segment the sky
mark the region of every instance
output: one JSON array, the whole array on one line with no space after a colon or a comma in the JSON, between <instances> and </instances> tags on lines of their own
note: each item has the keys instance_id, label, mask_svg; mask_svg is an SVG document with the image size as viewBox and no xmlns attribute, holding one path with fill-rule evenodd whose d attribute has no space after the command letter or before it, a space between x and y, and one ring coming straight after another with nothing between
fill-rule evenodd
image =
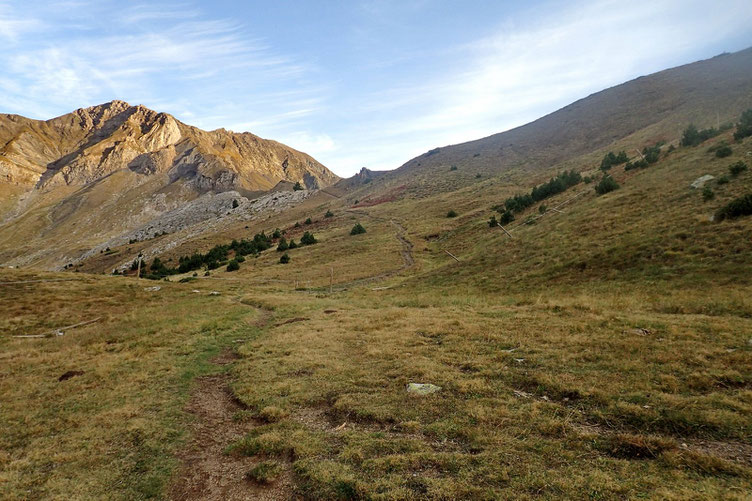
<instances>
[{"instance_id":1,"label":"sky","mask_svg":"<svg viewBox=\"0 0 752 501\"><path fill-rule=\"evenodd\" d=\"M172 114L185 123L208 129L223 128L276 140L310 154L343 178L365 167L376 170L393 169L429 149L483 137L522 125L595 92L656 71L752 46L752 6L748 0L592 0L588 1L412 0L151 1L143 3L119 0L0 0L0 111L44 120L81 108L118 99Z\"/></svg>"}]
</instances>

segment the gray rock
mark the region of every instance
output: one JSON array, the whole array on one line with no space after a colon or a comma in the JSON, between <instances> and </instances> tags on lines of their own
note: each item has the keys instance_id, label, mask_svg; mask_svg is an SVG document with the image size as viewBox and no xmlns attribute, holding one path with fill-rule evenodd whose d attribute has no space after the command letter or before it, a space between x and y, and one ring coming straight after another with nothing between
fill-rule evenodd
<instances>
[{"instance_id":1,"label":"gray rock","mask_svg":"<svg viewBox=\"0 0 752 501\"><path fill-rule=\"evenodd\" d=\"M714 179L714 176L710 175L705 175L698 178L693 182L692 182L690 186L692 189L696 189L700 188L707 182Z\"/></svg>"},{"instance_id":2,"label":"gray rock","mask_svg":"<svg viewBox=\"0 0 752 501\"><path fill-rule=\"evenodd\" d=\"M436 385L425 383L409 383L406 387L407 392L412 394L421 395L426 395L435 393L440 391L441 387Z\"/></svg>"}]
</instances>

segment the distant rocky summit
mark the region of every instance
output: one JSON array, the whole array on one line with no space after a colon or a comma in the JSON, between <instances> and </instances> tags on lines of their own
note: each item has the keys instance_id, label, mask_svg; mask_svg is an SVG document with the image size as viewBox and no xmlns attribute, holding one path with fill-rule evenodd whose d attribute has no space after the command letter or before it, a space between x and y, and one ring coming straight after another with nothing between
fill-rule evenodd
<instances>
[{"instance_id":1,"label":"distant rocky summit","mask_svg":"<svg viewBox=\"0 0 752 501\"><path fill-rule=\"evenodd\" d=\"M79 109L71 113L46 121L34 120L15 115L0 115L0 182L40 189L65 185L83 185L93 182L121 169L128 169L143 176L167 173L166 183L189 180L196 190L220 192L237 189L256 191L269 190L281 181L300 182L308 189L324 187L337 181L338 177L310 156L271 140L266 140L249 133L235 133L221 129L209 132L182 123L170 115L116 100L102 105Z\"/></svg>"}]
</instances>

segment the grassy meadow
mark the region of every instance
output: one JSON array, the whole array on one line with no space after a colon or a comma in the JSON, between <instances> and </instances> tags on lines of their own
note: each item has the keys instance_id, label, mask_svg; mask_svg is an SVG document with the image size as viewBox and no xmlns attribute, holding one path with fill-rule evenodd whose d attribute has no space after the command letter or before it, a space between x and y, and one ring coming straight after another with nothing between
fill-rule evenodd
<instances>
[{"instance_id":1,"label":"grassy meadow","mask_svg":"<svg viewBox=\"0 0 752 501\"><path fill-rule=\"evenodd\" d=\"M291 479L294 497L317 499L748 499L752 488L752 217L718 223L709 220L719 207L752 190L752 171L718 184L732 162L748 160L752 142L732 143L733 156L720 159L707 150L722 136L694 148L680 148L646 169L610 171L621 187L599 198L584 182L544 202L550 210L530 225L523 222L538 213L538 203L508 226L514 238L487 224L492 206L549 178L554 170L522 185L515 171L490 179L448 169L441 176L447 190L435 193L416 182L400 198L373 206L353 208L353 198L394 188L378 181L340 199L322 195L248 228L231 229L201 244L205 247L279 227L297 241L304 230L313 231L319 243L289 251L290 264L281 264L274 248L247 259L235 273L219 269L186 283L150 281L79 273L53 274L0 270L0 296L0 387L1 393L0 498L139 499L167 497L193 417L185 408L197 376L228 371L232 394L242 406L235 419L247 426L244 435L226 443L225 456L253 458L247 481L250 489L272 487L279 477ZM100 321L45 339L17 339L11 335L42 332L97 317ZM711 201L688 185L703 174L713 174ZM410 382L438 384L439 392L417 397L404 389ZM238 355L234 363L219 367L208 361L226 348ZM589 156L576 169L594 175L596 165ZM368 233L349 236L354 223L362 222ZM58 377L71 369L84 373L60 382ZM164 259L175 259L189 250L176 249ZM308 216L313 225L294 228Z\"/></svg>"}]
</instances>

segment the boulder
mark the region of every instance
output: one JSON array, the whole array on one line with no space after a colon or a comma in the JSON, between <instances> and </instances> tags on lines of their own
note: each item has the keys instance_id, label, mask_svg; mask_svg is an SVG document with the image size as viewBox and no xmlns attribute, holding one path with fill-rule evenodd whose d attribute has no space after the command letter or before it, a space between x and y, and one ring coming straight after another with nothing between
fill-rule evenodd
<instances>
[{"instance_id":1,"label":"boulder","mask_svg":"<svg viewBox=\"0 0 752 501\"><path fill-rule=\"evenodd\" d=\"M440 391L442 387L427 383L409 383L406 387L407 392L412 394L419 395L426 395L435 393Z\"/></svg>"},{"instance_id":2,"label":"boulder","mask_svg":"<svg viewBox=\"0 0 752 501\"><path fill-rule=\"evenodd\" d=\"M714 176L710 175L705 175L696 179L695 181L691 183L690 187L693 189L697 189L703 187L704 184L709 181L714 179Z\"/></svg>"}]
</instances>

